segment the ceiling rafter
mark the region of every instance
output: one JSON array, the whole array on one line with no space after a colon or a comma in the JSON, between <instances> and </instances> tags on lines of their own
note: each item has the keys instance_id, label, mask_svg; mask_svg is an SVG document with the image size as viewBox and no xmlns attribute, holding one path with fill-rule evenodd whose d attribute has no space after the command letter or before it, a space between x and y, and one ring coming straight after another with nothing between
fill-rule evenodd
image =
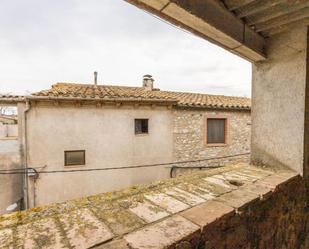
<instances>
[{"instance_id":1,"label":"ceiling rafter","mask_svg":"<svg viewBox=\"0 0 309 249\"><path fill-rule=\"evenodd\" d=\"M262 24L258 25L255 26L255 30L258 32L269 30L277 27L282 26L287 24L292 23L296 21L304 19L308 17L309 17L309 7L307 7L305 8L295 12L286 14L287 15L282 16L272 19L269 21Z\"/></svg>"},{"instance_id":2,"label":"ceiling rafter","mask_svg":"<svg viewBox=\"0 0 309 249\"><path fill-rule=\"evenodd\" d=\"M240 18L248 17L248 16L263 12L264 11L281 3L287 1L285 0L258 0L260 1L255 1L243 7L236 10L235 12L237 17Z\"/></svg>"},{"instance_id":3,"label":"ceiling rafter","mask_svg":"<svg viewBox=\"0 0 309 249\"><path fill-rule=\"evenodd\" d=\"M302 27L309 25L309 17L307 17L290 23L289 23L271 29L263 32L261 32L264 37L269 37L295 28Z\"/></svg>"},{"instance_id":4,"label":"ceiling rafter","mask_svg":"<svg viewBox=\"0 0 309 249\"><path fill-rule=\"evenodd\" d=\"M224 3L228 10L231 11L235 10L239 8L247 5L257 0L225 0Z\"/></svg>"},{"instance_id":5,"label":"ceiling rafter","mask_svg":"<svg viewBox=\"0 0 309 249\"><path fill-rule=\"evenodd\" d=\"M300 2L295 0L295 1L290 2L289 0L287 3L282 3L278 5L268 9L263 12L257 14L252 16L246 20L246 23L251 26L252 25L261 24L265 22L267 22L275 18L300 10L306 7L309 7L309 0L308 2L298 3Z\"/></svg>"}]
</instances>

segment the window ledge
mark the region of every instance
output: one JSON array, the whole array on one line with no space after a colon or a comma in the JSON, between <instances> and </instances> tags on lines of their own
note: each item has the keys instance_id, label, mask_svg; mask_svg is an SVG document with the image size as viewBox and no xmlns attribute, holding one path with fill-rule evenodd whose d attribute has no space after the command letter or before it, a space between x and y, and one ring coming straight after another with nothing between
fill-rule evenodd
<instances>
[{"instance_id":1,"label":"window ledge","mask_svg":"<svg viewBox=\"0 0 309 249\"><path fill-rule=\"evenodd\" d=\"M138 133L140 134L136 134L134 135L138 137L149 136L149 133Z\"/></svg>"},{"instance_id":2,"label":"window ledge","mask_svg":"<svg viewBox=\"0 0 309 249\"><path fill-rule=\"evenodd\" d=\"M211 144L206 144L206 147L225 147L229 145L226 143L209 143Z\"/></svg>"}]
</instances>

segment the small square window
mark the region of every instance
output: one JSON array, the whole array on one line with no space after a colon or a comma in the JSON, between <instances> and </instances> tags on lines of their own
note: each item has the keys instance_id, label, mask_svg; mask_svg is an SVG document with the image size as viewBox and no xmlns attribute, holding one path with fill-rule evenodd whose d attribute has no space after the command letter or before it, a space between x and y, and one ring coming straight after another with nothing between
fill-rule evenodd
<instances>
[{"instance_id":1,"label":"small square window","mask_svg":"<svg viewBox=\"0 0 309 249\"><path fill-rule=\"evenodd\" d=\"M207 144L225 144L226 142L226 119L220 118L222 119L213 118L209 118L211 119L207 119Z\"/></svg>"},{"instance_id":2,"label":"small square window","mask_svg":"<svg viewBox=\"0 0 309 249\"><path fill-rule=\"evenodd\" d=\"M65 158L65 166L83 165L85 165L85 150L77 150L73 151L66 151L64 152Z\"/></svg>"},{"instance_id":3,"label":"small square window","mask_svg":"<svg viewBox=\"0 0 309 249\"><path fill-rule=\"evenodd\" d=\"M148 134L148 119L135 119L135 134Z\"/></svg>"}]
</instances>

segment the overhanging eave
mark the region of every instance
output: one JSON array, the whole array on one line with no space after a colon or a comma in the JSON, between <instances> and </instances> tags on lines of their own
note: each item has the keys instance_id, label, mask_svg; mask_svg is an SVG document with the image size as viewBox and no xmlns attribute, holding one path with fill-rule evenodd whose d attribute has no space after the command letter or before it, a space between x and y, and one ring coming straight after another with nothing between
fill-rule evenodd
<instances>
[{"instance_id":1,"label":"overhanging eave","mask_svg":"<svg viewBox=\"0 0 309 249\"><path fill-rule=\"evenodd\" d=\"M126 0L126 1L154 14L171 23L185 29L242 57L253 62L263 60L266 58L264 51L264 46L265 42L264 38L255 32L230 12L219 2L215 0Z\"/></svg>"}]
</instances>

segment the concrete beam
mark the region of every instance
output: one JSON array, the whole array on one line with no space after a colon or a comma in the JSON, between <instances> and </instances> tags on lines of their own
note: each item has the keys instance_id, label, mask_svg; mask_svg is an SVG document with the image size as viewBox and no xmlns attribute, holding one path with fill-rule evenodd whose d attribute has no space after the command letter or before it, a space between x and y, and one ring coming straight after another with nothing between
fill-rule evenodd
<instances>
[{"instance_id":1,"label":"concrete beam","mask_svg":"<svg viewBox=\"0 0 309 249\"><path fill-rule=\"evenodd\" d=\"M252 62L260 61L265 59L264 48L265 43L264 38L251 29L224 7L223 4L215 0L140 0L125 0L130 3L131 3L168 21L173 24L185 29L226 49L231 52L236 54Z\"/></svg>"}]
</instances>

